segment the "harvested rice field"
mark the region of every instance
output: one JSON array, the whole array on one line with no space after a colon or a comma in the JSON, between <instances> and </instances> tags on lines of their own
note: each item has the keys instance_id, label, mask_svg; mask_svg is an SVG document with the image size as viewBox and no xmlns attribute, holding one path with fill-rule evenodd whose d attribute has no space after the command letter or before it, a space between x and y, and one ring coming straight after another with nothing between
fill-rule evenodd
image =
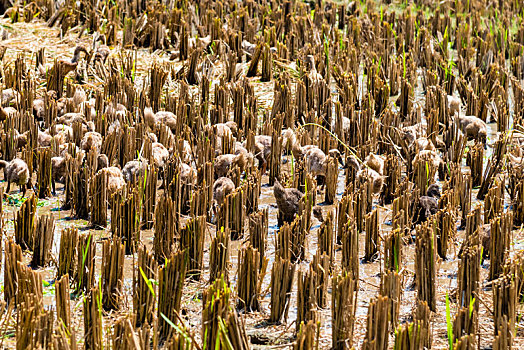
<instances>
[{"instance_id":1,"label":"harvested rice field","mask_svg":"<svg viewBox=\"0 0 524 350\"><path fill-rule=\"evenodd\" d=\"M0 349L182 349L186 350L307 349L417 350L422 349L524 349L524 17L524 2L478 0L434 1L160 0L3 0L0 4L0 205Z\"/></svg>"}]
</instances>

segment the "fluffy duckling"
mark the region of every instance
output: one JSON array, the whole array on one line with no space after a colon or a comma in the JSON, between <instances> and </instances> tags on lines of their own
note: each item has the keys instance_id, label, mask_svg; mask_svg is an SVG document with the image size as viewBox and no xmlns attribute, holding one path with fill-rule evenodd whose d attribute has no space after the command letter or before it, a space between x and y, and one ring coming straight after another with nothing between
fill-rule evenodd
<instances>
[{"instance_id":1,"label":"fluffy duckling","mask_svg":"<svg viewBox=\"0 0 524 350\"><path fill-rule=\"evenodd\" d=\"M473 116L459 116L459 122L461 129L470 141L472 139L481 142L486 148L487 136L487 127L486 123L477 117Z\"/></svg>"},{"instance_id":2,"label":"fluffy duckling","mask_svg":"<svg viewBox=\"0 0 524 350\"><path fill-rule=\"evenodd\" d=\"M39 147L50 147L52 142L53 137L49 134L49 133L38 130L38 134L37 141Z\"/></svg>"},{"instance_id":3,"label":"fluffy duckling","mask_svg":"<svg viewBox=\"0 0 524 350\"><path fill-rule=\"evenodd\" d=\"M197 171L189 165L185 163L180 163L180 175L181 183L184 184L195 184L197 180Z\"/></svg>"},{"instance_id":4,"label":"fluffy duckling","mask_svg":"<svg viewBox=\"0 0 524 350\"><path fill-rule=\"evenodd\" d=\"M104 167L100 169L97 173L105 172L107 175L107 185L108 197L111 198L114 194L118 192L126 186L126 182L123 174L121 170L117 167Z\"/></svg>"},{"instance_id":5,"label":"fluffy duckling","mask_svg":"<svg viewBox=\"0 0 524 350\"><path fill-rule=\"evenodd\" d=\"M415 141L417 139L425 136L425 129L423 124L422 123L418 123L413 125L402 127L400 132L401 136L409 148L410 147L411 147Z\"/></svg>"},{"instance_id":6,"label":"fluffy duckling","mask_svg":"<svg viewBox=\"0 0 524 350\"><path fill-rule=\"evenodd\" d=\"M314 176L320 179L323 184L323 180L327 172L328 157L320 148L316 147L312 147L305 153L304 158L307 171ZM341 155L337 148L329 150L329 155L334 157L336 159L342 164Z\"/></svg>"},{"instance_id":7,"label":"fluffy duckling","mask_svg":"<svg viewBox=\"0 0 524 350\"><path fill-rule=\"evenodd\" d=\"M97 171L98 171L104 168L108 168L109 166L109 159L106 154L102 154L104 153L97 155Z\"/></svg>"},{"instance_id":8,"label":"fluffy duckling","mask_svg":"<svg viewBox=\"0 0 524 350\"><path fill-rule=\"evenodd\" d=\"M122 171L126 182L135 182L141 177L145 174L146 166L147 168L148 163L146 159L142 159L138 160L134 160L127 162Z\"/></svg>"},{"instance_id":9,"label":"fluffy duckling","mask_svg":"<svg viewBox=\"0 0 524 350\"><path fill-rule=\"evenodd\" d=\"M18 113L18 111L13 107L7 106L9 107L1 107L0 105L0 121L4 121L9 117L13 117L17 115Z\"/></svg>"},{"instance_id":10,"label":"fluffy duckling","mask_svg":"<svg viewBox=\"0 0 524 350\"><path fill-rule=\"evenodd\" d=\"M295 215L300 214L300 202L304 195L304 194L295 188L284 188L277 179L275 181L274 188L273 188L276 201L279 210L278 221L279 227L285 222L291 223L295 219Z\"/></svg>"},{"instance_id":11,"label":"fluffy duckling","mask_svg":"<svg viewBox=\"0 0 524 350\"><path fill-rule=\"evenodd\" d=\"M227 195L231 194L235 189L235 185L232 180L226 177L221 177L214 181L213 188L213 198L216 204L219 206L223 204Z\"/></svg>"},{"instance_id":12,"label":"fluffy duckling","mask_svg":"<svg viewBox=\"0 0 524 350\"><path fill-rule=\"evenodd\" d=\"M291 150L292 151L294 146L299 144L295 133L291 128L288 128L283 131L282 132L282 149L285 151Z\"/></svg>"},{"instance_id":13,"label":"fluffy duckling","mask_svg":"<svg viewBox=\"0 0 524 350\"><path fill-rule=\"evenodd\" d=\"M356 180L360 182L365 182L371 179L373 193L376 194L380 193L384 184L384 177L376 171L369 167L364 164L362 167L359 162L355 156L352 155L348 157L346 164L349 167L355 169L356 173Z\"/></svg>"},{"instance_id":14,"label":"fluffy duckling","mask_svg":"<svg viewBox=\"0 0 524 350\"><path fill-rule=\"evenodd\" d=\"M121 118L125 118L127 113L127 108L123 105L119 103L109 103L106 107L104 112L108 115L115 117L116 119Z\"/></svg>"},{"instance_id":15,"label":"fluffy duckling","mask_svg":"<svg viewBox=\"0 0 524 350\"><path fill-rule=\"evenodd\" d=\"M215 124L211 126L208 126L208 128L212 128L212 131L215 136L215 153L217 156L221 154L223 145L224 139L228 140L231 139L236 142L235 134L236 136L236 123L232 122L228 122L226 123L221 123Z\"/></svg>"},{"instance_id":16,"label":"fluffy duckling","mask_svg":"<svg viewBox=\"0 0 524 350\"><path fill-rule=\"evenodd\" d=\"M375 171L379 174L382 175L384 174L384 169L385 159L383 156L377 155L373 153L370 153L366 158L364 162L365 165Z\"/></svg>"},{"instance_id":17,"label":"fluffy duckling","mask_svg":"<svg viewBox=\"0 0 524 350\"><path fill-rule=\"evenodd\" d=\"M15 103L21 99L21 94L15 90L11 88L7 89L2 90L1 97L1 105L3 106L7 106Z\"/></svg>"},{"instance_id":18,"label":"fluffy duckling","mask_svg":"<svg viewBox=\"0 0 524 350\"><path fill-rule=\"evenodd\" d=\"M159 169L163 169L167 160L169 159L170 154L167 148L162 144L158 142L154 142L153 144L152 142L152 158L153 162Z\"/></svg>"},{"instance_id":19,"label":"fluffy duckling","mask_svg":"<svg viewBox=\"0 0 524 350\"><path fill-rule=\"evenodd\" d=\"M20 134L15 128L15 143L18 151L19 150L20 150L27 145L30 132L29 130L28 130Z\"/></svg>"},{"instance_id":20,"label":"fluffy duckling","mask_svg":"<svg viewBox=\"0 0 524 350\"><path fill-rule=\"evenodd\" d=\"M43 96L42 98L34 99L32 109L33 107L33 115L37 120L41 121L44 119L46 108L46 100ZM47 96L49 100L55 100L56 102L56 91L52 90L46 92Z\"/></svg>"},{"instance_id":21,"label":"fluffy duckling","mask_svg":"<svg viewBox=\"0 0 524 350\"><path fill-rule=\"evenodd\" d=\"M73 140L73 128L70 126L63 124L56 124L50 128L45 131L49 134L54 134L56 139L58 139L60 145L61 144L62 144L70 142Z\"/></svg>"},{"instance_id":22,"label":"fluffy duckling","mask_svg":"<svg viewBox=\"0 0 524 350\"><path fill-rule=\"evenodd\" d=\"M177 123L177 119L174 113L167 111L159 111L156 113L154 113L151 107L146 107L144 110L144 121L151 129L155 129L157 124L164 124L168 126L172 130L176 130Z\"/></svg>"},{"instance_id":23,"label":"fluffy duckling","mask_svg":"<svg viewBox=\"0 0 524 350\"><path fill-rule=\"evenodd\" d=\"M425 137L421 137L417 139L416 139L413 145L415 149L415 153L419 153L419 152L427 150L430 151L436 151L436 148L432 141Z\"/></svg>"},{"instance_id":24,"label":"fluffy duckling","mask_svg":"<svg viewBox=\"0 0 524 350\"><path fill-rule=\"evenodd\" d=\"M312 213L315 218L321 223L324 222L323 212L321 207L319 206L314 206L312 209Z\"/></svg>"},{"instance_id":25,"label":"fluffy duckling","mask_svg":"<svg viewBox=\"0 0 524 350\"><path fill-rule=\"evenodd\" d=\"M180 157L181 157L182 162L189 164L193 161L193 157L192 154L193 154L192 150L191 145L187 140L183 140L182 148Z\"/></svg>"},{"instance_id":26,"label":"fluffy duckling","mask_svg":"<svg viewBox=\"0 0 524 350\"><path fill-rule=\"evenodd\" d=\"M91 131L84 133L84 136L81 141L81 149L87 153L88 152L92 149L99 151L101 148L103 139L101 135L97 132Z\"/></svg>"},{"instance_id":27,"label":"fluffy duckling","mask_svg":"<svg viewBox=\"0 0 524 350\"><path fill-rule=\"evenodd\" d=\"M52 194L56 196L56 182L63 183L66 173L66 157L68 156L56 156L58 157L53 157L51 158L52 188Z\"/></svg>"},{"instance_id":28,"label":"fluffy duckling","mask_svg":"<svg viewBox=\"0 0 524 350\"><path fill-rule=\"evenodd\" d=\"M4 168L4 177L8 184L6 191L6 194L10 192L11 183L15 183L19 186L22 193L22 197L26 196L25 195L30 178L29 170L26 162L18 158L16 158L9 162L0 159L0 168Z\"/></svg>"},{"instance_id":29,"label":"fluffy duckling","mask_svg":"<svg viewBox=\"0 0 524 350\"><path fill-rule=\"evenodd\" d=\"M214 168L215 174L215 179L226 176L229 170L234 166L238 166L241 170L241 172L245 170L247 160L246 159L244 153L237 154L229 154L221 155L215 158Z\"/></svg>"},{"instance_id":30,"label":"fluffy duckling","mask_svg":"<svg viewBox=\"0 0 524 350\"><path fill-rule=\"evenodd\" d=\"M106 36L103 34L97 34L94 41L94 46L96 47L93 56L93 62L97 62L98 61L102 63L103 64L105 64L107 59L110 54L110 50L107 44ZM103 42L100 45L99 42Z\"/></svg>"},{"instance_id":31,"label":"fluffy duckling","mask_svg":"<svg viewBox=\"0 0 524 350\"><path fill-rule=\"evenodd\" d=\"M438 200L440 197L440 190L437 184L433 184L428 187L426 195L420 197L417 204L414 212L414 216L413 223L415 226L424 222L431 216L437 213L438 209Z\"/></svg>"},{"instance_id":32,"label":"fluffy duckling","mask_svg":"<svg viewBox=\"0 0 524 350\"><path fill-rule=\"evenodd\" d=\"M414 166L420 161L424 161L429 163L429 166L434 167L432 168L438 169L439 166L443 161L439 154L434 150L422 150L415 155L415 157L412 162L413 166Z\"/></svg>"},{"instance_id":33,"label":"fluffy duckling","mask_svg":"<svg viewBox=\"0 0 524 350\"><path fill-rule=\"evenodd\" d=\"M70 126L75 122L79 121L83 123L85 125L86 121L84 117L81 113L74 112L70 112L62 115L58 118L57 119L57 124L62 124Z\"/></svg>"},{"instance_id":34,"label":"fluffy duckling","mask_svg":"<svg viewBox=\"0 0 524 350\"><path fill-rule=\"evenodd\" d=\"M461 103L460 98L457 97L452 95L447 95L447 99L448 109L449 113L451 116L460 115L460 105Z\"/></svg>"},{"instance_id":35,"label":"fluffy duckling","mask_svg":"<svg viewBox=\"0 0 524 350\"><path fill-rule=\"evenodd\" d=\"M254 149L255 153L254 157L258 160L259 169L261 169L262 176L264 174L267 168L267 165L270 158L272 147L272 137L267 135L256 135L255 138L255 142Z\"/></svg>"},{"instance_id":36,"label":"fluffy duckling","mask_svg":"<svg viewBox=\"0 0 524 350\"><path fill-rule=\"evenodd\" d=\"M307 74L309 78L312 83L318 83L323 80L322 74L321 76L316 69L314 56L312 55L308 55L307 54L305 62L306 61L307 68L310 72Z\"/></svg>"},{"instance_id":37,"label":"fluffy duckling","mask_svg":"<svg viewBox=\"0 0 524 350\"><path fill-rule=\"evenodd\" d=\"M237 141L236 143L235 141L235 155L243 154L246 162L245 168L248 169L252 167L254 163L254 157L252 153L248 152L246 148L241 143Z\"/></svg>"},{"instance_id":38,"label":"fluffy duckling","mask_svg":"<svg viewBox=\"0 0 524 350\"><path fill-rule=\"evenodd\" d=\"M238 129L237 123L233 121L229 121L225 123L218 123L213 125L213 127L215 131L215 135L218 137L223 137L230 132L233 137L236 137Z\"/></svg>"}]
</instances>

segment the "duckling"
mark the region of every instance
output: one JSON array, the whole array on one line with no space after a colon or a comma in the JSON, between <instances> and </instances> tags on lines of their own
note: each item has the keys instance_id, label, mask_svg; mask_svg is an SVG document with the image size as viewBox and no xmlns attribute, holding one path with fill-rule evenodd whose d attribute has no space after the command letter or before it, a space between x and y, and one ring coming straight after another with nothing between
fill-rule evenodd
<instances>
[{"instance_id":1,"label":"duckling","mask_svg":"<svg viewBox=\"0 0 524 350\"><path fill-rule=\"evenodd\" d=\"M294 146L298 144L298 141L295 133L292 128L288 128L283 131L282 132L282 149L285 151L290 150L292 151Z\"/></svg>"},{"instance_id":2,"label":"duckling","mask_svg":"<svg viewBox=\"0 0 524 350\"><path fill-rule=\"evenodd\" d=\"M353 168L356 172L356 180L362 183L367 181L371 179L372 185L373 194L377 194L381 192L384 184L385 177L380 174L376 171L369 167L364 164L362 167L359 162L355 156L352 155L347 158L346 166Z\"/></svg>"},{"instance_id":3,"label":"duckling","mask_svg":"<svg viewBox=\"0 0 524 350\"><path fill-rule=\"evenodd\" d=\"M51 146L53 137L52 137L49 133L38 130L37 142L39 147L49 147Z\"/></svg>"},{"instance_id":4,"label":"duckling","mask_svg":"<svg viewBox=\"0 0 524 350\"><path fill-rule=\"evenodd\" d=\"M63 124L55 124L55 125L45 131L49 134L54 134L55 138L57 138L59 142L59 144L62 144L70 142L73 140L73 128L70 126Z\"/></svg>"},{"instance_id":5,"label":"duckling","mask_svg":"<svg viewBox=\"0 0 524 350\"><path fill-rule=\"evenodd\" d=\"M21 94L15 90L11 88L6 89L2 90L1 97L1 105L3 106L7 106L11 104L15 104L16 102L21 100Z\"/></svg>"},{"instance_id":6,"label":"duckling","mask_svg":"<svg viewBox=\"0 0 524 350\"><path fill-rule=\"evenodd\" d=\"M415 226L424 222L431 216L437 213L438 209L438 200L440 197L440 190L437 184L433 184L428 187L426 195L420 197L417 204L414 212L414 216L413 223Z\"/></svg>"},{"instance_id":7,"label":"duckling","mask_svg":"<svg viewBox=\"0 0 524 350\"><path fill-rule=\"evenodd\" d=\"M27 145L30 131L28 130L21 134L15 128L15 142L17 146L17 150L20 150Z\"/></svg>"},{"instance_id":8,"label":"duckling","mask_svg":"<svg viewBox=\"0 0 524 350\"><path fill-rule=\"evenodd\" d=\"M121 170L117 167L104 167L97 171L97 173L105 172L107 175L107 186L108 198L109 198L118 192L126 186L126 182L123 174Z\"/></svg>"},{"instance_id":9,"label":"duckling","mask_svg":"<svg viewBox=\"0 0 524 350\"><path fill-rule=\"evenodd\" d=\"M151 148L152 146L152 158L153 162L159 169L163 169L167 160L169 159L169 152L166 147L162 144L157 142L153 142Z\"/></svg>"},{"instance_id":10,"label":"duckling","mask_svg":"<svg viewBox=\"0 0 524 350\"><path fill-rule=\"evenodd\" d=\"M242 39L242 43L241 45L242 49L244 52L248 57L249 60L254 53L256 48L256 45L244 39L243 41Z\"/></svg>"},{"instance_id":11,"label":"duckling","mask_svg":"<svg viewBox=\"0 0 524 350\"><path fill-rule=\"evenodd\" d=\"M415 149L415 153L418 153L425 150L432 151L436 151L436 148L432 141L425 137L418 137L413 144Z\"/></svg>"},{"instance_id":12,"label":"duckling","mask_svg":"<svg viewBox=\"0 0 524 350\"><path fill-rule=\"evenodd\" d=\"M213 198L216 204L219 206L223 204L227 195L231 194L235 189L235 185L232 180L226 177L221 177L214 181L213 188Z\"/></svg>"},{"instance_id":13,"label":"duckling","mask_svg":"<svg viewBox=\"0 0 524 350\"><path fill-rule=\"evenodd\" d=\"M432 150L422 150L416 154L415 157L412 162L413 166L414 166L420 161L424 161L429 163L429 166L431 166L434 168L438 169L439 166L443 161L439 154L436 151Z\"/></svg>"},{"instance_id":14,"label":"duckling","mask_svg":"<svg viewBox=\"0 0 524 350\"><path fill-rule=\"evenodd\" d=\"M449 114L452 116L456 116L460 115L460 105L461 103L460 98L457 97L452 95L447 95L447 101Z\"/></svg>"},{"instance_id":15,"label":"duckling","mask_svg":"<svg viewBox=\"0 0 524 350\"><path fill-rule=\"evenodd\" d=\"M105 113L110 116L112 116L116 119L123 118L125 118L127 113L127 108L123 105L119 103L110 103L106 106L105 111Z\"/></svg>"},{"instance_id":16,"label":"duckling","mask_svg":"<svg viewBox=\"0 0 524 350\"><path fill-rule=\"evenodd\" d=\"M62 124L66 125L71 126L74 122L79 121L83 123L87 123L83 115L79 113L75 112L70 112L62 115L56 119L57 124Z\"/></svg>"},{"instance_id":17,"label":"duckling","mask_svg":"<svg viewBox=\"0 0 524 350\"><path fill-rule=\"evenodd\" d=\"M155 129L157 124L164 124L168 126L172 131L176 130L177 123L177 119L174 113L167 111L159 111L154 113L151 107L146 107L144 110L144 121L151 129Z\"/></svg>"},{"instance_id":18,"label":"duckling","mask_svg":"<svg viewBox=\"0 0 524 350\"><path fill-rule=\"evenodd\" d=\"M90 131L86 133L85 132L84 136L81 141L81 146L80 144L81 149L87 153L88 152L92 149L98 151L101 149L103 137L98 132Z\"/></svg>"},{"instance_id":19,"label":"duckling","mask_svg":"<svg viewBox=\"0 0 524 350\"><path fill-rule=\"evenodd\" d=\"M84 58L86 58L87 59L90 55L87 49L82 45L79 45L75 47L75 48L72 59L71 58L71 63L76 63L80 61L82 54L84 54Z\"/></svg>"},{"instance_id":20,"label":"duckling","mask_svg":"<svg viewBox=\"0 0 524 350\"><path fill-rule=\"evenodd\" d=\"M383 156L377 155L373 153L370 153L366 158L364 162L365 165L370 168L377 172L378 174L383 175L384 173L384 168L385 160Z\"/></svg>"},{"instance_id":21,"label":"duckling","mask_svg":"<svg viewBox=\"0 0 524 350\"><path fill-rule=\"evenodd\" d=\"M181 183L184 184L195 184L197 179L197 171L189 165L184 163L180 163L180 175Z\"/></svg>"},{"instance_id":22,"label":"duckling","mask_svg":"<svg viewBox=\"0 0 524 350\"><path fill-rule=\"evenodd\" d=\"M215 132L216 137L224 137L229 131L233 137L236 137L238 129L237 123L233 121L229 121L225 123L218 123L213 125Z\"/></svg>"},{"instance_id":23,"label":"duckling","mask_svg":"<svg viewBox=\"0 0 524 350\"><path fill-rule=\"evenodd\" d=\"M486 149L487 135L487 127L486 123L477 117L473 116L459 116L459 120L460 126L462 130L469 140L473 139L481 142Z\"/></svg>"},{"instance_id":24,"label":"duckling","mask_svg":"<svg viewBox=\"0 0 524 350\"><path fill-rule=\"evenodd\" d=\"M307 55L305 61L309 71L309 73L307 74L309 78L312 83L316 84L322 81L323 79L322 75L317 72L315 64L315 60L313 55Z\"/></svg>"},{"instance_id":25,"label":"duckling","mask_svg":"<svg viewBox=\"0 0 524 350\"><path fill-rule=\"evenodd\" d=\"M141 177L145 174L145 170L148 164L147 159L141 159L139 160L134 160L127 162L122 170L126 182L135 182Z\"/></svg>"},{"instance_id":26,"label":"duckling","mask_svg":"<svg viewBox=\"0 0 524 350\"><path fill-rule=\"evenodd\" d=\"M255 142L254 149L255 153L254 157L258 160L259 169L261 169L261 174L263 175L267 168L267 164L270 158L272 147L272 137L267 135L256 135L255 138Z\"/></svg>"},{"instance_id":27,"label":"duckling","mask_svg":"<svg viewBox=\"0 0 524 350\"><path fill-rule=\"evenodd\" d=\"M0 168L4 168L4 177L8 184L6 191L6 194L10 192L11 183L15 183L19 186L22 193L22 197L26 196L25 195L30 178L29 170L26 162L19 158L15 158L9 162L0 159Z\"/></svg>"},{"instance_id":28,"label":"duckling","mask_svg":"<svg viewBox=\"0 0 524 350\"><path fill-rule=\"evenodd\" d=\"M322 209L320 206L314 206L312 209L312 213L315 218L321 223L324 222L323 214Z\"/></svg>"},{"instance_id":29,"label":"duckling","mask_svg":"<svg viewBox=\"0 0 524 350\"><path fill-rule=\"evenodd\" d=\"M97 33L97 35L95 35L95 39L93 45L95 48L93 56L93 62L97 62L98 61L102 63L103 64L105 64L107 59L110 54L110 50L107 44L106 35ZM98 42L102 42L103 44L99 44L97 45Z\"/></svg>"},{"instance_id":30,"label":"duckling","mask_svg":"<svg viewBox=\"0 0 524 350\"><path fill-rule=\"evenodd\" d=\"M79 87L77 87L74 94L70 101L73 103L73 106L77 106L79 108L76 110L80 110L79 109L83 103L87 101L87 97L86 93L83 88Z\"/></svg>"},{"instance_id":31,"label":"duckling","mask_svg":"<svg viewBox=\"0 0 524 350\"><path fill-rule=\"evenodd\" d=\"M241 170L241 172L245 170L246 164L246 159L244 153L240 153L236 155L230 154L221 155L215 158L214 168L215 174L215 178L223 177L227 175L228 171L234 166L238 166Z\"/></svg>"},{"instance_id":32,"label":"duckling","mask_svg":"<svg viewBox=\"0 0 524 350\"><path fill-rule=\"evenodd\" d=\"M274 187L274 194L279 211L278 220L278 225L281 226L285 222L291 223L295 219L295 215L300 214L300 202L304 195L302 192L295 188L284 188L277 179L275 180Z\"/></svg>"},{"instance_id":33,"label":"duckling","mask_svg":"<svg viewBox=\"0 0 524 350\"><path fill-rule=\"evenodd\" d=\"M246 163L245 168L248 169L252 167L254 163L254 157L252 153L247 151L247 150L239 141L235 142L235 155L243 154L246 161Z\"/></svg>"},{"instance_id":34,"label":"duckling","mask_svg":"<svg viewBox=\"0 0 524 350\"><path fill-rule=\"evenodd\" d=\"M319 183L324 181L323 180L327 172L328 156L319 148L315 146L312 147L305 153L304 158L307 171L312 175L320 179ZM329 155L333 156L336 159L342 164L341 155L337 148L329 150Z\"/></svg>"},{"instance_id":35,"label":"duckling","mask_svg":"<svg viewBox=\"0 0 524 350\"><path fill-rule=\"evenodd\" d=\"M102 154L104 153L97 155L97 172L102 169L104 168L108 168L109 166L109 159L106 154Z\"/></svg>"},{"instance_id":36,"label":"duckling","mask_svg":"<svg viewBox=\"0 0 524 350\"><path fill-rule=\"evenodd\" d=\"M66 156L58 156L56 157L52 157L51 160L52 187L52 194L56 196L56 182L62 183L64 180L66 173Z\"/></svg>"},{"instance_id":37,"label":"duckling","mask_svg":"<svg viewBox=\"0 0 524 350\"><path fill-rule=\"evenodd\" d=\"M413 125L407 126L401 128L400 134L403 139L408 147L411 147L415 141L417 139L425 136L424 127L422 123L418 123Z\"/></svg>"},{"instance_id":38,"label":"duckling","mask_svg":"<svg viewBox=\"0 0 524 350\"><path fill-rule=\"evenodd\" d=\"M183 140L182 148L180 157L181 157L182 162L189 164L193 161L193 157L192 154L193 154L192 150L191 145L187 140Z\"/></svg>"},{"instance_id":39,"label":"duckling","mask_svg":"<svg viewBox=\"0 0 524 350\"><path fill-rule=\"evenodd\" d=\"M13 117L17 115L18 113L18 111L13 107L1 107L0 105L0 121L4 121L9 117Z\"/></svg>"},{"instance_id":40,"label":"duckling","mask_svg":"<svg viewBox=\"0 0 524 350\"><path fill-rule=\"evenodd\" d=\"M33 115L37 120L42 121L43 121L45 115L46 107L46 99L43 97L36 99L33 100ZM56 91L52 90L46 92L46 94L48 98L48 100L56 101L57 96Z\"/></svg>"}]
</instances>

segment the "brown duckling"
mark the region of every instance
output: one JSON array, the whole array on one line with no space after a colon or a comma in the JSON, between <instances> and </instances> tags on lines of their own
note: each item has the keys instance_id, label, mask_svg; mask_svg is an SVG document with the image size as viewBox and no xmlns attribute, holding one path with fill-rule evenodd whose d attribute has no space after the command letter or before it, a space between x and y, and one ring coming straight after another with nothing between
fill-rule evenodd
<instances>
[{"instance_id":1,"label":"brown duckling","mask_svg":"<svg viewBox=\"0 0 524 350\"><path fill-rule=\"evenodd\" d=\"M315 59L313 55L307 55L305 61L306 61L306 65L309 72L307 75L312 83L316 84L322 81L323 79L322 75L316 70Z\"/></svg>"},{"instance_id":2,"label":"brown duckling","mask_svg":"<svg viewBox=\"0 0 524 350\"><path fill-rule=\"evenodd\" d=\"M352 155L347 158L346 165L352 168L356 171L356 180L360 182L365 182L369 180L372 182L372 189L374 194L377 194L381 192L384 184L384 176L380 174L376 171L369 167L364 163L361 165L355 156Z\"/></svg>"},{"instance_id":3,"label":"brown duckling","mask_svg":"<svg viewBox=\"0 0 524 350\"><path fill-rule=\"evenodd\" d=\"M141 177L145 174L146 168L148 164L147 159L141 159L139 160L134 160L127 162L122 170L123 175L126 182L130 182L134 183Z\"/></svg>"},{"instance_id":4,"label":"brown duckling","mask_svg":"<svg viewBox=\"0 0 524 350\"><path fill-rule=\"evenodd\" d=\"M219 206L223 204L227 195L231 194L235 189L235 185L232 180L226 177L221 177L214 181L213 188L213 198L217 205Z\"/></svg>"},{"instance_id":5,"label":"brown duckling","mask_svg":"<svg viewBox=\"0 0 524 350\"><path fill-rule=\"evenodd\" d=\"M52 187L52 194L56 196L56 182L63 183L66 175L66 165L69 154L64 155L66 156L60 156L52 157L51 160Z\"/></svg>"},{"instance_id":6,"label":"brown duckling","mask_svg":"<svg viewBox=\"0 0 524 350\"><path fill-rule=\"evenodd\" d=\"M92 149L99 151L101 148L103 139L100 133L94 131L90 131L90 132L85 133L81 141L81 146L80 144L81 149L87 153L88 152Z\"/></svg>"},{"instance_id":7,"label":"brown duckling","mask_svg":"<svg viewBox=\"0 0 524 350\"><path fill-rule=\"evenodd\" d=\"M21 100L21 94L17 91L11 88L6 89L2 90L1 95L1 105L4 106L8 106L17 102Z\"/></svg>"},{"instance_id":8,"label":"brown duckling","mask_svg":"<svg viewBox=\"0 0 524 350\"><path fill-rule=\"evenodd\" d=\"M168 149L162 144L158 142L153 142L151 146L152 148L152 158L153 162L159 169L163 169L170 155Z\"/></svg>"},{"instance_id":9,"label":"brown duckling","mask_svg":"<svg viewBox=\"0 0 524 350\"><path fill-rule=\"evenodd\" d=\"M0 105L0 121L4 121L9 117L13 117L17 115L18 113L18 111L13 107L7 106L9 107L1 107Z\"/></svg>"},{"instance_id":10,"label":"brown duckling","mask_svg":"<svg viewBox=\"0 0 524 350\"><path fill-rule=\"evenodd\" d=\"M365 165L370 168L377 172L378 174L383 175L384 173L384 168L385 160L383 156L377 155L373 153L370 153L366 158L364 162Z\"/></svg>"},{"instance_id":11,"label":"brown duckling","mask_svg":"<svg viewBox=\"0 0 524 350\"><path fill-rule=\"evenodd\" d=\"M238 154L229 154L221 155L215 158L214 166L215 174L215 178L218 178L226 176L229 170L234 166L238 166L241 170L241 172L245 170L247 161L243 152Z\"/></svg>"},{"instance_id":12,"label":"brown duckling","mask_svg":"<svg viewBox=\"0 0 524 350\"><path fill-rule=\"evenodd\" d=\"M433 184L428 187L426 195L419 198L414 211L414 216L413 223L415 226L424 222L431 216L437 213L438 209L438 200L440 197L440 190L438 184Z\"/></svg>"},{"instance_id":13,"label":"brown duckling","mask_svg":"<svg viewBox=\"0 0 524 350\"><path fill-rule=\"evenodd\" d=\"M482 143L486 148L487 138L487 127L486 123L479 118L475 116L459 116L459 122L461 129L469 140L476 140Z\"/></svg>"},{"instance_id":14,"label":"brown duckling","mask_svg":"<svg viewBox=\"0 0 524 350\"><path fill-rule=\"evenodd\" d=\"M447 95L447 101L449 114L452 116L459 116L460 114L460 105L461 103L460 98L457 97L452 95Z\"/></svg>"},{"instance_id":15,"label":"brown duckling","mask_svg":"<svg viewBox=\"0 0 524 350\"><path fill-rule=\"evenodd\" d=\"M176 130L177 124L177 119L174 113L167 111L159 111L154 113L151 107L146 107L144 110L144 121L150 128L154 130L157 124L164 124L168 126L172 131Z\"/></svg>"},{"instance_id":16,"label":"brown duckling","mask_svg":"<svg viewBox=\"0 0 524 350\"><path fill-rule=\"evenodd\" d=\"M15 183L19 186L22 193L22 197L24 197L27 189L27 186L30 180L30 175L29 171L28 166L24 160L16 158L8 162L0 159L0 168L4 168L4 177L8 184L6 191L7 195L10 191L11 183Z\"/></svg>"},{"instance_id":17,"label":"brown duckling","mask_svg":"<svg viewBox=\"0 0 524 350\"><path fill-rule=\"evenodd\" d=\"M261 173L264 174L267 168L267 165L270 158L272 147L272 137L267 135L256 135L255 138L255 142L254 149L255 153L254 157L258 160L258 165L261 170Z\"/></svg>"},{"instance_id":18,"label":"brown duckling","mask_svg":"<svg viewBox=\"0 0 524 350\"><path fill-rule=\"evenodd\" d=\"M324 179L326 175L329 157L319 148L315 146L308 149L308 150L304 155L304 159L307 171L312 175L318 178L320 183L324 183ZM329 149L329 155L333 157L343 164L342 157L338 149Z\"/></svg>"},{"instance_id":19,"label":"brown duckling","mask_svg":"<svg viewBox=\"0 0 524 350\"><path fill-rule=\"evenodd\" d=\"M274 187L274 194L279 211L278 220L278 225L281 226L285 222L291 223L295 219L295 215L300 214L300 202L304 195L302 192L295 188L284 188L277 179L275 180Z\"/></svg>"},{"instance_id":20,"label":"brown duckling","mask_svg":"<svg viewBox=\"0 0 524 350\"><path fill-rule=\"evenodd\" d=\"M120 168L112 166L113 167L104 167L99 169L97 173L105 172L107 175L107 186L108 198L109 198L118 192L126 186L126 182L123 174Z\"/></svg>"}]
</instances>

